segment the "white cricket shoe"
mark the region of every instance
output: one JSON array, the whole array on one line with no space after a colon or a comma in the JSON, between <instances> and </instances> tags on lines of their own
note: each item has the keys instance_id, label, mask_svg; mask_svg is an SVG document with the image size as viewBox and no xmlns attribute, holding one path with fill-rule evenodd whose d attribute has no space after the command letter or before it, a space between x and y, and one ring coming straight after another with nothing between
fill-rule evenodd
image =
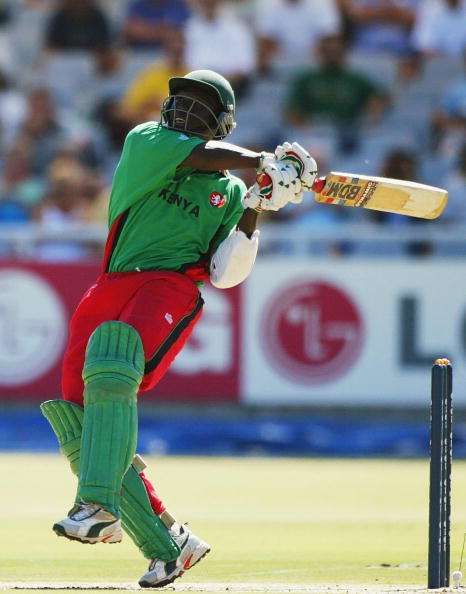
<instances>
[{"instance_id":1,"label":"white cricket shoe","mask_svg":"<svg viewBox=\"0 0 466 594\"><path fill-rule=\"evenodd\" d=\"M173 538L180 548L181 552L177 559L167 562L157 559L153 559L150 564L147 572L143 575L139 581L139 585L144 588L154 588L166 586L182 575L187 570L191 568L203 558L210 550L210 545L196 536L185 526L180 526L179 532L170 531Z\"/></svg>"},{"instance_id":2,"label":"white cricket shoe","mask_svg":"<svg viewBox=\"0 0 466 594\"><path fill-rule=\"evenodd\" d=\"M58 536L61 536L84 543L93 544L102 542L105 543L119 543L122 539L122 532L120 520L104 509L96 504L81 503L74 506L70 511L67 517L61 521L54 524L53 529Z\"/></svg>"}]
</instances>

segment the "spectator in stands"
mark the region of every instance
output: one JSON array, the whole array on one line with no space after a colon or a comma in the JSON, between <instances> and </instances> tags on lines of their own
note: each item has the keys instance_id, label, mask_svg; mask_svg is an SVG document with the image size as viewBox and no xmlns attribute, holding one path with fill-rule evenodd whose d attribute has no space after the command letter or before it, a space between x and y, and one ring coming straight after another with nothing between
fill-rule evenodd
<instances>
[{"instance_id":1,"label":"spectator in stands","mask_svg":"<svg viewBox=\"0 0 466 594\"><path fill-rule=\"evenodd\" d=\"M159 118L160 108L163 101L168 94L168 79L175 76L183 76L187 71L184 62L185 45L184 36L180 30L171 35L164 45L164 57L156 61L146 69L139 73L127 90L122 101L122 109L129 121L137 123Z\"/></svg>"},{"instance_id":2,"label":"spectator in stands","mask_svg":"<svg viewBox=\"0 0 466 594\"><path fill-rule=\"evenodd\" d=\"M466 143L464 143L454 168L447 177L444 184L449 193L449 198L447 206L442 218L442 223L466 224Z\"/></svg>"},{"instance_id":3,"label":"spectator in stands","mask_svg":"<svg viewBox=\"0 0 466 594\"><path fill-rule=\"evenodd\" d=\"M173 32L182 28L190 14L185 0L132 0L129 7L124 30L124 35L127 45L134 49L145 50L156 50L161 49L164 43L169 39Z\"/></svg>"},{"instance_id":4,"label":"spectator in stands","mask_svg":"<svg viewBox=\"0 0 466 594\"><path fill-rule=\"evenodd\" d=\"M44 190L43 181L33 174L29 152L26 146L17 144L6 153L0 187L0 191L3 196L7 196L13 200L23 205L29 209L41 200Z\"/></svg>"},{"instance_id":5,"label":"spectator in stands","mask_svg":"<svg viewBox=\"0 0 466 594\"><path fill-rule=\"evenodd\" d=\"M21 127L18 140L28 148L31 160L31 166L34 174L40 176L44 174L50 162L66 139L65 131L61 125L57 116L54 103L48 90L44 88L37 88L32 91L28 97L28 103L26 115Z\"/></svg>"},{"instance_id":6,"label":"spectator in stands","mask_svg":"<svg viewBox=\"0 0 466 594\"><path fill-rule=\"evenodd\" d=\"M120 98L108 97L97 106L94 116L94 120L102 134L105 157L103 164L105 167L105 174L107 178L112 179L116 165L127 134L134 125L133 121L129 119L126 113L122 108Z\"/></svg>"},{"instance_id":7,"label":"spectator in stands","mask_svg":"<svg viewBox=\"0 0 466 594\"><path fill-rule=\"evenodd\" d=\"M396 55L404 55L410 51L410 33L415 21L416 9L420 5L420 0L339 0L339 4L348 25L352 48L365 52L378 52Z\"/></svg>"},{"instance_id":8,"label":"spectator in stands","mask_svg":"<svg viewBox=\"0 0 466 594\"><path fill-rule=\"evenodd\" d=\"M99 7L95 0L61 0L47 23L46 38L46 45L49 50L92 50L107 46L110 42L111 35L109 22L105 14Z\"/></svg>"},{"instance_id":9,"label":"spectator in stands","mask_svg":"<svg viewBox=\"0 0 466 594\"><path fill-rule=\"evenodd\" d=\"M418 155L408 150L401 148L394 148L387 153L380 172L380 176L410 181L414 181L423 182L419 178L418 170L419 160ZM388 225L408 225L427 224L422 219L418 219L406 217L399 215L374 211L367 211L367 216L377 223ZM410 256L422 257L431 255L433 248L431 242L422 240L415 240L408 243L406 247L406 253Z\"/></svg>"},{"instance_id":10,"label":"spectator in stands","mask_svg":"<svg viewBox=\"0 0 466 594\"><path fill-rule=\"evenodd\" d=\"M7 196L0 195L0 225L9 224L18 224L27 222L30 218L30 214L25 205L13 200Z\"/></svg>"},{"instance_id":11,"label":"spectator in stands","mask_svg":"<svg viewBox=\"0 0 466 594\"><path fill-rule=\"evenodd\" d=\"M466 52L465 50L464 61L464 67L463 78L452 83L451 87L447 88L445 94L442 104L444 110L448 117L466 119Z\"/></svg>"},{"instance_id":12,"label":"spectator in stands","mask_svg":"<svg viewBox=\"0 0 466 594\"><path fill-rule=\"evenodd\" d=\"M188 70L203 69L212 69L227 77L233 86L238 98L246 89L256 66L256 54L254 37L252 31L235 16L224 0L197 0L195 11L186 26L186 65Z\"/></svg>"},{"instance_id":13,"label":"spectator in stands","mask_svg":"<svg viewBox=\"0 0 466 594\"><path fill-rule=\"evenodd\" d=\"M419 5L416 24L413 34L413 43L415 48L428 56L438 54L455 57L461 56L466 49L466 0L426 0Z\"/></svg>"},{"instance_id":14,"label":"spectator in stands","mask_svg":"<svg viewBox=\"0 0 466 594\"><path fill-rule=\"evenodd\" d=\"M9 23L11 16L11 8L9 4L8 0L0 0L0 26L2 26L8 23Z\"/></svg>"},{"instance_id":15,"label":"spectator in stands","mask_svg":"<svg viewBox=\"0 0 466 594\"><path fill-rule=\"evenodd\" d=\"M35 210L35 219L47 228L66 232L67 227L87 221L87 211L90 203L97 197L100 190L100 186L94 173L84 167L72 153L64 151L51 163L48 174L48 190L43 200ZM42 241L36 252L37 257L44 259L62 261L81 259L89 255L90 250L86 247L69 232L61 241Z\"/></svg>"},{"instance_id":16,"label":"spectator in stands","mask_svg":"<svg viewBox=\"0 0 466 594\"><path fill-rule=\"evenodd\" d=\"M409 181L417 181L417 158L412 152L403 148L393 148L387 152L380 170L379 175L385 177ZM399 224L406 223L410 220L399 215L370 210L366 212L366 216L375 223L395 223Z\"/></svg>"},{"instance_id":17,"label":"spectator in stands","mask_svg":"<svg viewBox=\"0 0 466 594\"><path fill-rule=\"evenodd\" d=\"M45 80L59 108L72 116L81 115L88 117L102 101L110 97L119 99L135 74L136 66L126 51L115 43L110 43L95 48L92 53L87 52L57 53L49 54L36 72L36 79Z\"/></svg>"},{"instance_id":18,"label":"spectator in stands","mask_svg":"<svg viewBox=\"0 0 466 594\"><path fill-rule=\"evenodd\" d=\"M259 68L261 72L267 72L273 61L277 60L282 63L297 65L308 60L308 57L315 47L321 36L340 33L340 19L335 0L328 0L324 2L317 0L261 0L258 4L256 10L256 28L258 36L258 56Z\"/></svg>"},{"instance_id":19,"label":"spectator in stands","mask_svg":"<svg viewBox=\"0 0 466 594\"><path fill-rule=\"evenodd\" d=\"M401 148L395 148L387 152L385 156L384 162L381 169L380 176L408 181L420 181L418 178L417 168L418 168L417 157L412 151ZM387 214L373 211L372 212L375 218L379 217L383 218ZM404 221L408 219L400 219Z\"/></svg>"},{"instance_id":20,"label":"spectator in stands","mask_svg":"<svg viewBox=\"0 0 466 594\"><path fill-rule=\"evenodd\" d=\"M31 216L31 210L42 198L44 189L42 181L33 175L28 151L26 147L19 144L14 147L6 154L1 178L0 179L0 222L20 223L29 220Z\"/></svg>"},{"instance_id":21,"label":"spectator in stands","mask_svg":"<svg viewBox=\"0 0 466 594\"><path fill-rule=\"evenodd\" d=\"M14 49L12 57L12 64L14 68L23 73L26 69L31 70L37 64L40 59L44 41L44 33L53 5L53 0L16 0L12 5L12 21L9 30L9 43Z\"/></svg>"},{"instance_id":22,"label":"spectator in stands","mask_svg":"<svg viewBox=\"0 0 466 594\"><path fill-rule=\"evenodd\" d=\"M11 62L13 52L9 42L9 30L11 25L12 13L11 7L9 2L5 0L0 0L0 67L8 72L8 68Z\"/></svg>"},{"instance_id":23,"label":"spectator in stands","mask_svg":"<svg viewBox=\"0 0 466 594\"><path fill-rule=\"evenodd\" d=\"M82 212L83 221L92 224L100 224L104 226L108 225L108 207L110 194L110 190L108 187L104 187L99 179L95 176L86 178L84 188L84 195L86 202L85 207Z\"/></svg>"},{"instance_id":24,"label":"spectator in stands","mask_svg":"<svg viewBox=\"0 0 466 594\"><path fill-rule=\"evenodd\" d=\"M93 59L92 80L89 88L82 95L86 97L86 106L85 110L87 114L93 113L100 104L105 101L111 99L119 101L134 76L135 70L126 51L122 48L115 45L112 45L96 50L93 55Z\"/></svg>"},{"instance_id":25,"label":"spectator in stands","mask_svg":"<svg viewBox=\"0 0 466 594\"><path fill-rule=\"evenodd\" d=\"M296 76L291 82L286 108L287 116L290 123L296 127L329 122L338 128L343 148L352 149L357 139L357 121L365 115L372 122L378 122L387 103L387 95L363 74L349 69L345 64L345 47L341 37L333 35L322 38L318 47L319 65L315 68L308 68Z\"/></svg>"},{"instance_id":26,"label":"spectator in stands","mask_svg":"<svg viewBox=\"0 0 466 594\"><path fill-rule=\"evenodd\" d=\"M24 118L26 110L26 102L22 93L16 89L7 75L0 70L0 146L9 146L15 136L20 125Z\"/></svg>"},{"instance_id":27,"label":"spectator in stands","mask_svg":"<svg viewBox=\"0 0 466 594\"><path fill-rule=\"evenodd\" d=\"M114 28L120 30L123 24L127 14L128 10L128 6L131 0L99 0L99 5L105 12L107 16L110 20Z\"/></svg>"},{"instance_id":28,"label":"spectator in stands","mask_svg":"<svg viewBox=\"0 0 466 594\"><path fill-rule=\"evenodd\" d=\"M439 109L434 111L432 119L433 147L446 157L459 153L466 135L466 51L465 49L463 76L461 79L454 81L446 89Z\"/></svg>"},{"instance_id":29,"label":"spectator in stands","mask_svg":"<svg viewBox=\"0 0 466 594\"><path fill-rule=\"evenodd\" d=\"M92 179L93 175L91 171L84 167L72 153L65 151L55 157L48 168L48 189L43 201L38 206L35 212L35 216L39 221L52 226L59 224L73 223L80 222L83 218L82 214L86 207L85 187L86 179Z\"/></svg>"}]
</instances>

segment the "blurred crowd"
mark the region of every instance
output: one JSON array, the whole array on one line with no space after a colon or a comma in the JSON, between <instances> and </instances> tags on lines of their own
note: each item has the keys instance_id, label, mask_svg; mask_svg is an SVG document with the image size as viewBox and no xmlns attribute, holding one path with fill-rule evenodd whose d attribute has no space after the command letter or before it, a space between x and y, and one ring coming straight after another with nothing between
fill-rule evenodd
<instances>
[{"instance_id":1,"label":"blurred crowd","mask_svg":"<svg viewBox=\"0 0 466 594\"><path fill-rule=\"evenodd\" d=\"M105 223L109 187L126 132L139 122L159 118L161 102L167 94L167 78L198 68L211 68L230 78L238 97L237 127L230 141L255 148L271 149L282 140L298 140L314 154L322 171L335 170L384 175L448 187L451 199L441 224L466 223L466 0L0 0L0 226L38 221L54 230L70 223ZM406 219L356 210L313 206L309 199L306 205L287 209L274 219L293 227L339 225L355 221L387 226L411 224Z\"/></svg>"}]
</instances>

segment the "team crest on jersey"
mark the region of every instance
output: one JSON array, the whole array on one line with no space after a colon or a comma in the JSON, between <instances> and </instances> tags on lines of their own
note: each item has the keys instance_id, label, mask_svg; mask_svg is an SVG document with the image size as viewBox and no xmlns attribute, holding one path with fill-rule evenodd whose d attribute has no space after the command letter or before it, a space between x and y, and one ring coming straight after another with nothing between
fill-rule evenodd
<instances>
[{"instance_id":1,"label":"team crest on jersey","mask_svg":"<svg viewBox=\"0 0 466 594\"><path fill-rule=\"evenodd\" d=\"M223 207L226 203L226 196L222 195L221 193L213 191L210 195L209 201L210 201L211 206L213 206L217 208L219 208Z\"/></svg>"}]
</instances>

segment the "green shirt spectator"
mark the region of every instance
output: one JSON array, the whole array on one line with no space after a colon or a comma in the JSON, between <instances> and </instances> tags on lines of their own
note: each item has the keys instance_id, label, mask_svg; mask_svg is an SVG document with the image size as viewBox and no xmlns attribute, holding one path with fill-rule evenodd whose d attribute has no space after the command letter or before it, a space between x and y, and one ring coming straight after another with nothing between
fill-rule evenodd
<instances>
[{"instance_id":1,"label":"green shirt spectator","mask_svg":"<svg viewBox=\"0 0 466 594\"><path fill-rule=\"evenodd\" d=\"M319 118L337 124L350 124L361 116L368 114L374 116L379 115L385 104L384 93L369 79L361 73L353 71L346 66L344 60L344 46L339 36L328 36L321 39L319 46L319 65L315 68L310 68L300 73L292 80L287 103L287 113L291 122L296 125L307 124Z\"/></svg>"}]
</instances>

